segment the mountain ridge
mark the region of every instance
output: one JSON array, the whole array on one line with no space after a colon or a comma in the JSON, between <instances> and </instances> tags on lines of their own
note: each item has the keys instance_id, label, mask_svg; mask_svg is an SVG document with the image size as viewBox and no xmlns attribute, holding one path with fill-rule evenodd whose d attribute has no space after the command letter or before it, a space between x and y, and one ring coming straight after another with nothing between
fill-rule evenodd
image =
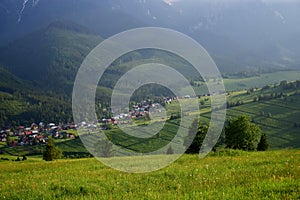
<instances>
[{"instance_id":1,"label":"mountain ridge","mask_svg":"<svg viewBox=\"0 0 300 200\"><path fill-rule=\"evenodd\" d=\"M72 22L60 22L56 21L44 28L34 32L20 39L19 39L0 49L0 63L5 66L14 74L23 79L35 82L36 84L47 88L58 89L65 86L61 84L68 84L68 91L70 91L74 80L73 79L85 56L97 45L103 40L100 36L92 34L89 30ZM57 80L54 83L51 79ZM69 80L72 83L68 83Z\"/></svg>"},{"instance_id":2,"label":"mountain ridge","mask_svg":"<svg viewBox=\"0 0 300 200\"><path fill-rule=\"evenodd\" d=\"M21 22L17 20L24 1L18 0L3 0L0 4L0 24L2 28L0 32L0 44L4 44L38 30L56 20L71 21L86 27L93 32L106 38L122 31L134 28L149 26L169 28L174 29L190 36L196 40L206 48L210 54L218 58L224 57L226 61L217 61L219 66L223 69L233 65L241 67L266 67L283 69L291 67L300 66L300 63L297 58L300 53L299 48L291 48L286 39L300 34L300 1L287 2L279 1L275 2L258 0L248 1L232 0L228 1L220 0L209 1L205 0L191 0L166 2L162 0L151 1L147 0L105 0L101 1L93 0L67 0L63 3L59 0L26 1L26 6L22 13ZM275 43L280 43L280 48L274 48ZM266 55L262 55L261 49L265 49ZM248 61L255 60L254 64ZM269 51L274 53L268 55Z\"/></svg>"}]
</instances>

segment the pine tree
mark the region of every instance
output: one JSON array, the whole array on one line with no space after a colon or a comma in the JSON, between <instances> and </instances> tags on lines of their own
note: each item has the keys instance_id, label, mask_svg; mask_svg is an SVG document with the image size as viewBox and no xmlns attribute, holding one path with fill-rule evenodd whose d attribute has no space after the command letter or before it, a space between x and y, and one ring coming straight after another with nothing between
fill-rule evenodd
<instances>
[{"instance_id":1,"label":"pine tree","mask_svg":"<svg viewBox=\"0 0 300 200\"><path fill-rule=\"evenodd\" d=\"M113 146L113 144L108 140L111 140L109 136L107 141L107 139L101 139L95 146L95 152L97 157L112 157L114 155Z\"/></svg>"},{"instance_id":2,"label":"pine tree","mask_svg":"<svg viewBox=\"0 0 300 200\"><path fill-rule=\"evenodd\" d=\"M269 146L269 144L267 140L266 134L262 134L261 138L258 144L257 150L260 151L264 151L268 150Z\"/></svg>"},{"instance_id":3,"label":"pine tree","mask_svg":"<svg viewBox=\"0 0 300 200\"><path fill-rule=\"evenodd\" d=\"M184 144L187 148L186 153L194 154L195 153L199 153L200 149L205 138L206 134L208 130L208 125L203 125L199 126L199 122L198 119L195 119L192 124L189 130L188 136L185 138L184 143ZM191 141L191 143L188 147L188 145Z\"/></svg>"},{"instance_id":4,"label":"pine tree","mask_svg":"<svg viewBox=\"0 0 300 200\"><path fill-rule=\"evenodd\" d=\"M58 148L54 145L52 137L49 137L49 140L43 155L43 159L46 161L53 161L53 160L58 158L61 157L62 153Z\"/></svg>"},{"instance_id":5,"label":"pine tree","mask_svg":"<svg viewBox=\"0 0 300 200\"><path fill-rule=\"evenodd\" d=\"M170 144L169 148L168 148L166 153L170 155L170 154L174 154L174 151L171 145Z\"/></svg>"}]
</instances>

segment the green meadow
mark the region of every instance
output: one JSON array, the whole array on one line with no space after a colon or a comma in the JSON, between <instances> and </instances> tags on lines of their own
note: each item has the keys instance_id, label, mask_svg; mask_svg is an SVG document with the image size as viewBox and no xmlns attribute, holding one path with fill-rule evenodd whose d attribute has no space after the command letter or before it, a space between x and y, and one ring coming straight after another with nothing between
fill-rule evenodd
<instances>
[{"instance_id":1,"label":"green meadow","mask_svg":"<svg viewBox=\"0 0 300 200\"><path fill-rule=\"evenodd\" d=\"M234 77L223 78L223 80L226 91L235 91L244 90L252 88L261 88L266 85L273 84L278 84L282 81L285 80L289 82L294 81L299 79L300 75L300 71L276 71L278 72L266 73L255 76L243 78L232 76ZM198 82L201 84L199 86L195 87L194 88L196 94L207 94L208 92L206 85L202 82ZM213 80L208 80L211 81L215 81Z\"/></svg>"},{"instance_id":2,"label":"green meadow","mask_svg":"<svg viewBox=\"0 0 300 200\"><path fill-rule=\"evenodd\" d=\"M43 161L39 158L30 157L27 161L21 162L1 161L0 164L0 199L122 199L300 199L300 150L286 150L262 152L247 152L228 150L224 150L216 153L211 153L208 157L201 159L196 155L185 155L169 166L161 170L145 174L131 174L120 172L105 166L93 158L85 159L71 159L59 160L52 162L47 162Z\"/></svg>"},{"instance_id":3,"label":"green meadow","mask_svg":"<svg viewBox=\"0 0 300 200\"><path fill-rule=\"evenodd\" d=\"M278 84L282 81L285 80L289 82L299 79L300 75L300 71L279 71L277 72L267 73L259 75L260 76L255 76L247 78L231 77L223 80L226 88L226 91L233 91L252 88L260 88L266 85L271 84Z\"/></svg>"}]
</instances>

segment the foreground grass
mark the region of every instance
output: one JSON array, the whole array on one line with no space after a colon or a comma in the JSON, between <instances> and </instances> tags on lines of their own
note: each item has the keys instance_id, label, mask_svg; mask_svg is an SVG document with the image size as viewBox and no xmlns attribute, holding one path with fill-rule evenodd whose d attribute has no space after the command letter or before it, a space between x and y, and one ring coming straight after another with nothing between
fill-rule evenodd
<instances>
[{"instance_id":1,"label":"foreground grass","mask_svg":"<svg viewBox=\"0 0 300 200\"><path fill-rule=\"evenodd\" d=\"M249 153L243 152L231 152L231 156L226 155L210 156L200 160L197 155L185 155L170 166L164 169L154 172L146 174L128 174L111 169L101 164L94 159L66 160L62 160L51 162L38 161L34 158L24 162L0 162L0 199L117 199L300 199L300 150L284 150L282 151L258 152Z\"/></svg>"}]
</instances>

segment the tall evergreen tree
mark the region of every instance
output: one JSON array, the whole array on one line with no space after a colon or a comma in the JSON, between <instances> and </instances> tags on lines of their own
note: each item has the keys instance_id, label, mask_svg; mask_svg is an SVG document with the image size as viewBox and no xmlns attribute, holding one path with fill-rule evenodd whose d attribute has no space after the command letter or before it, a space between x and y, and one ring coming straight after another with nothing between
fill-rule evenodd
<instances>
[{"instance_id":1,"label":"tall evergreen tree","mask_svg":"<svg viewBox=\"0 0 300 200\"><path fill-rule=\"evenodd\" d=\"M260 141L258 144L257 150L260 151L264 151L268 150L269 146L269 143L268 143L266 134L264 134L266 133L262 134Z\"/></svg>"},{"instance_id":2,"label":"tall evergreen tree","mask_svg":"<svg viewBox=\"0 0 300 200\"><path fill-rule=\"evenodd\" d=\"M54 145L52 137L49 137L49 140L43 155L43 159L46 161L53 161L53 160L58 158L62 156L62 152Z\"/></svg>"},{"instance_id":3,"label":"tall evergreen tree","mask_svg":"<svg viewBox=\"0 0 300 200\"><path fill-rule=\"evenodd\" d=\"M195 119L192 124L189 130L189 133L186 139L185 140L184 145L187 147L187 146L190 142L192 139L192 142L188 148L187 148L186 153L191 153L191 154L195 153L199 153L200 149L205 137L208 130L208 126L206 125L200 126L199 128L199 123L198 119Z\"/></svg>"}]
</instances>

